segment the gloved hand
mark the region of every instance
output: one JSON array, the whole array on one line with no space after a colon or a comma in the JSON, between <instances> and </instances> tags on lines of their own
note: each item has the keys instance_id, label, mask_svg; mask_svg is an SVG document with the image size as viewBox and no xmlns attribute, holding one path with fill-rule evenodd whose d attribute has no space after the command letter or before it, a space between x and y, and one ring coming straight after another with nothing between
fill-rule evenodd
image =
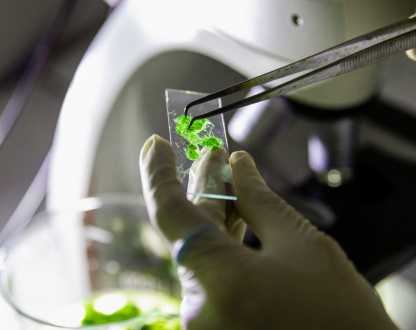
<instances>
[{"instance_id":1,"label":"gloved hand","mask_svg":"<svg viewBox=\"0 0 416 330\"><path fill-rule=\"evenodd\" d=\"M368 282L357 272L340 247L333 239L319 231L284 201L267 187L259 173L251 156L245 152L235 152L230 157L236 197L235 207L241 219L235 214L227 218L224 201L200 199L188 201L182 186L176 178L175 158L171 145L167 141L155 135L147 140L141 152L140 161L143 190L150 219L170 242L174 243L200 225L216 223L222 231L211 231L199 237L186 252L179 273L185 293L181 314L183 329L194 330L222 329L227 330L280 329L284 330L341 329L355 330L366 329L397 329L387 315L381 302ZM224 151L207 151L193 166L194 178L192 184L197 185L196 180L204 183L198 187L206 187L208 180L214 180L219 190L223 182L215 169L227 163L227 157ZM241 244L243 221L248 224L262 242L262 251L254 251Z\"/></svg>"}]
</instances>

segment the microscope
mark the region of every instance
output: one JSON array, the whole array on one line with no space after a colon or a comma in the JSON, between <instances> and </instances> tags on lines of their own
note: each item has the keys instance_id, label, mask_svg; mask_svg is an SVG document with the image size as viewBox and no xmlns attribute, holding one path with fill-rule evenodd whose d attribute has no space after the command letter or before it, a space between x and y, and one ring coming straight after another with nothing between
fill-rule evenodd
<instances>
[{"instance_id":1,"label":"microscope","mask_svg":"<svg viewBox=\"0 0 416 330\"><path fill-rule=\"evenodd\" d=\"M414 13L414 0L272 0L212 1L170 0L143 1L125 0L112 13L90 47L78 69L64 102L53 145L47 207L53 209L87 196L111 192L142 194L138 163L139 152L145 140L154 133L169 139L164 90L168 88L210 93L309 56L353 38L407 18ZM246 149L253 154L267 183L316 225L326 230L338 240L359 268L374 283L397 266L397 262L380 267L388 250L381 248L384 235L390 234L383 231L371 248L364 239L356 236L360 220L378 210L377 193L368 187L364 178L370 178L369 186L389 188L391 184L375 177L370 164L389 163L380 154L368 152L360 158L357 153L359 121L357 115L375 107L374 102L381 85L383 64L376 64L299 90L288 95L243 108L225 117L229 132L230 151ZM361 235L377 235L371 230L379 225L373 221L366 225ZM405 247L396 242L398 253L412 245L409 237ZM369 206L364 206L359 200L377 200ZM359 217L357 207L361 207L363 216ZM258 88L267 89L273 85L266 85Z\"/></svg>"}]
</instances>

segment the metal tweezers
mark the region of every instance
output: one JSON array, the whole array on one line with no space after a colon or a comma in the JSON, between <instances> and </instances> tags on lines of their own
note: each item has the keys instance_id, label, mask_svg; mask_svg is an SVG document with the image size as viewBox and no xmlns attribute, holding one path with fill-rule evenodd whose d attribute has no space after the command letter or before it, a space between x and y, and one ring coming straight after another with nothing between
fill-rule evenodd
<instances>
[{"instance_id":1,"label":"metal tweezers","mask_svg":"<svg viewBox=\"0 0 416 330\"><path fill-rule=\"evenodd\" d=\"M315 70L265 91L204 114L193 117L190 122L188 129L196 120L210 117L246 106L281 95L285 94L320 81L346 73L379 62L388 58L416 47L416 18L410 18L356 38L314 55L283 67L213 93L192 102L185 107L184 113L186 118L190 108L196 105L273 81L306 70L319 68Z\"/></svg>"}]
</instances>

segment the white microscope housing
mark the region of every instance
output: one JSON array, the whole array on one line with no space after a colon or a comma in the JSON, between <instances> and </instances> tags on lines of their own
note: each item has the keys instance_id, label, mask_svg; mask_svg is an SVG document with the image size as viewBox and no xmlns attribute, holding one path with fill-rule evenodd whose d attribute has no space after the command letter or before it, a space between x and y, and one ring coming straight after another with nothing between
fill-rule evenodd
<instances>
[{"instance_id":1,"label":"white microscope housing","mask_svg":"<svg viewBox=\"0 0 416 330\"><path fill-rule=\"evenodd\" d=\"M167 120L163 93L151 95L145 88L147 84L157 85L161 90L172 87L166 77L158 77L158 64L154 61L162 55L167 67L176 65L174 60L169 65L169 55L175 53L175 58L186 53L201 55L229 68L243 77L249 78L280 67L328 48L352 38L407 18L414 13L414 0L213 0L207 1L177 0L125 0L111 15L96 37L78 69L65 99L54 140L48 198L48 208L56 208L91 194L107 192L141 193L138 159L140 149L146 139L155 132L167 138ZM334 111L353 107L363 103L375 94L380 83L380 65L378 64L319 83L292 93L288 97L305 104ZM186 71L171 78L186 81ZM148 78L147 82L140 78L140 73ZM198 90L202 92L213 92L213 90Z\"/></svg>"}]
</instances>

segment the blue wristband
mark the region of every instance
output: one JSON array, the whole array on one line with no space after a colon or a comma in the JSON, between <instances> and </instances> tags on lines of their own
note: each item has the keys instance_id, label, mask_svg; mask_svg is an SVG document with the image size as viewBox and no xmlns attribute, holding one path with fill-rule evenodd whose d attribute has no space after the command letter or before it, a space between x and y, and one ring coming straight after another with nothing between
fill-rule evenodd
<instances>
[{"instance_id":1,"label":"blue wristband","mask_svg":"<svg viewBox=\"0 0 416 330\"><path fill-rule=\"evenodd\" d=\"M200 238L211 232L216 231L221 231L217 225L213 224L207 224L197 227L192 230L186 235L184 239L178 240L174 245L172 251L172 260L177 266L181 266L186 253L193 244Z\"/></svg>"}]
</instances>

